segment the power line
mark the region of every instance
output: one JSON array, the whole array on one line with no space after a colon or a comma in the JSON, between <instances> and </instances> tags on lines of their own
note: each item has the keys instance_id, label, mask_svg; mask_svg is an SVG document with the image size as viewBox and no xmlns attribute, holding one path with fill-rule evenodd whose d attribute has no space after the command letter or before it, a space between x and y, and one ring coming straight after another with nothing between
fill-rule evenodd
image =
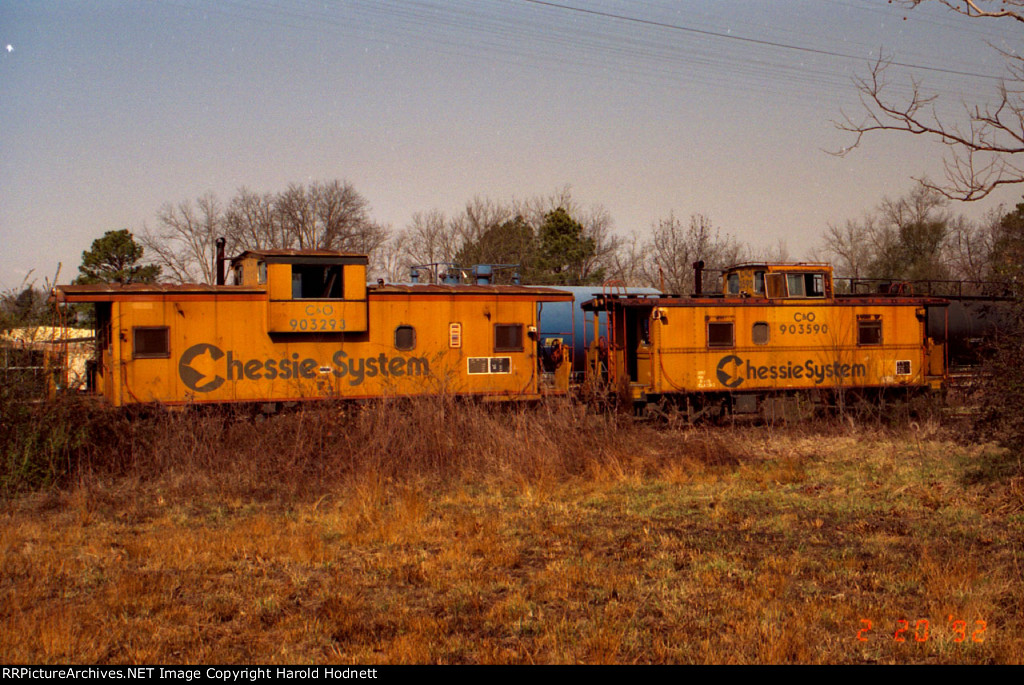
<instances>
[{"instance_id":1,"label":"power line","mask_svg":"<svg viewBox=\"0 0 1024 685\"><path fill-rule=\"evenodd\" d=\"M846 59L861 60L859 56L803 46L747 37L646 19L597 10L571 6L545 0L520 0L523 2L555 9L617 20L710 37L726 39L757 45ZM931 72L985 79L1002 82L1003 77L918 64L891 61L891 65Z\"/></svg>"},{"instance_id":2,"label":"power line","mask_svg":"<svg viewBox=\"0 0 1024 685\"><path fill-rule=\"evenodd\" d=\"M320 33L327 29L335 39L343 36L390 46L423 47L434 53L461 59L480 59L509 68L539 69L546 73L553 69L578 76L592 76L594 67L601 68L602 78L630 85L649 78L678 86L685 84L716 89L738 88L785 96L790 100L819 102L824 90L845 101L855 94L839 88L843 84L849 88L849 74L801 57L799 64L791 63L792 50L778 50L789 43L750 38L686 26L674 26L701 35L702 42L721 36L740 41L735 49L721 51L695 50L694 41L667 41L661 30L650 31L651 26L673 28L673 24L544 2L535 3L551 7L539 13L495 14L489 4L473 3L461 8L449 0L438 4L431 0L394 3L360 0L322 6L305 2L266 3L255 0L225 0L215 6L202 6L202 14L213 12L239 20L277 27ZM612 17L621 16L625 21L585 22L571 31L552 32L552 11L569 18L579 11ZM802 34L788 41L802 52L828 56L832 61L864 59L832 51L804 47ZM929 84L935 92L963 98L963 86L933 84ZM646 26L631 38L620 35L627 21ZM935 76L947 79L963 79L967 71L948 70ZM199 13L187 0L168 0L166 4ZM993 77L972 78L971 90L990 82ZM896 81L890 87L901 92L905 87ZM755 59L747 53L749 49L763 54ZM570 57L560 53L567 48L574 51ZM723 67L712 75L707 68ZM321 45L333 44L325 38ZM776 58L767 55L774 49Z\"/></svg>"}]
</instances>

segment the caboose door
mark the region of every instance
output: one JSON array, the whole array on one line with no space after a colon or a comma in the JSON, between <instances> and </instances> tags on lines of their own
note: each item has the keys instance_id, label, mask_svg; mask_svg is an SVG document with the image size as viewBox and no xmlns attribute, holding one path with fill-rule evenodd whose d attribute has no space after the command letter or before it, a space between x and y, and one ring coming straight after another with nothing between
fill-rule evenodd
<instances>
[{"instance_id":1,"label":"caboose door","mask_svg":"<svg viewBox=\"0 0 1024 685\"><path fill-rule=\"evenodd\" d=\"M625 342L627 370L630 382L646 385L650 383L651 375L651 349L650 324L653 307L628 307L624 309L626 338Z\"/></svg>"}]
</instances>

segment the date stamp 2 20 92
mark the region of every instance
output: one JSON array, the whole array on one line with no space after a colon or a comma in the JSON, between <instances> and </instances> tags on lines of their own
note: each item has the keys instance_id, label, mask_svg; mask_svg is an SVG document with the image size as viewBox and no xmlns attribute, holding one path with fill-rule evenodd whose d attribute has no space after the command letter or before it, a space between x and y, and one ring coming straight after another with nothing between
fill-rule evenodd
<instances>
[{"instance_id":1,"label":"date stamp 2 20 92","mask_svg":"<svg viewBox=\"0 0 1024 685\"><path fill-rule=\"evenodd\" d=\"M957 643L969 642L979 643L984 642L988 628L986 621L982 620L975 620L971 626L967 621L956 618L951 614L942 629L951 636L952 642ZM931 621L925 617L912 622L906 619L899 619L895 621L895 628L891 638L894 642L906 642L911 641L920 643L927 642L936 636L936 632L932 627ZM872 639L875 628L872 620L862 618L860 621L861 627L857 634L857 640L861 642L867 642ZM890 634L887 627L882 635L883 639Z\"/></svg>"}]
</instances>

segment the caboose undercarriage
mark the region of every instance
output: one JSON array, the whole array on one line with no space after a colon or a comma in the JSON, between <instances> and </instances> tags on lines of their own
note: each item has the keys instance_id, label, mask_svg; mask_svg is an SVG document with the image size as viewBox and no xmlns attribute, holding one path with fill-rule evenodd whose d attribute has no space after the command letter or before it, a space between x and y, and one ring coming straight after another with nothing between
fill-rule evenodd
<instances>
[{"instance_id":1,"label":"caboose undercarriage","mask_svg":"<svg viewBox=\"0 0 1024 685\"><path fill-rule=\"evenodd\" d=\"M703 393L656 395L646 395L642 401L633 402L633 411L636 416L693 424L722 422L728 420L752 420L771 424L797 422L818 416L867 411L881 415L892 405L912 399L929 391L921 388L862 388L797 391L778 391L755 393Z\"/></svg>"}]
</instances>

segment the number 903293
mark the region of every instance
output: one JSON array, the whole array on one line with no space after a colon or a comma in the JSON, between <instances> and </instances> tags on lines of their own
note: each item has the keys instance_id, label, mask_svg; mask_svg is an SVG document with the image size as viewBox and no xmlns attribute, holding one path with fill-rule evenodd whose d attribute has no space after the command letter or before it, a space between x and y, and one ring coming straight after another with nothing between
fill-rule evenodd
<instances>
[{"instance_id":1,"label":"number 903293","mask_svg":"<svg viewBox=\"0 0 1024 685\"><path fill-rule=\"evenodd\" d=\"M326 332L333 331L345 331L345 319L323 318L303 318L301 319L291 319L288 324L292 331L322 331Z\"/></svg>"}]
</instances>

